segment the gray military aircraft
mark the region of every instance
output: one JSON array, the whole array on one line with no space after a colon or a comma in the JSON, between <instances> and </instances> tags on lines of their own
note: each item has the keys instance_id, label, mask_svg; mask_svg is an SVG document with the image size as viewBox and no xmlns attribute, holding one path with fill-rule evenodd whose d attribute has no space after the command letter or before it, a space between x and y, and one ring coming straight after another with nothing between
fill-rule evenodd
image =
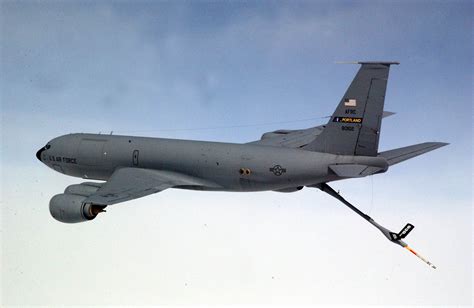
<instances>
[{"instance_id":1,"label":"gray military aircraft","mask_svg":"<svg viewBox=\"0 0 474 308\"><path fill-rule=\"evenodd\" d=\"M92 220L108 206L153 194L169 188L214 191L248 192L259 191L295 192L305 187L317 188L339 200L382 232L387 239L409 250L435 269L435 267L412 250L403 240L415 226L408 224L398 233L390 231L356 208L326 183L333 181L363 177L386 172L390 166L446 145L448 143L428 142L382 152L378 152L379 140L382 118L394 113L383 112L386 89L390 66L399 62L357 62L361 67L326 125L298 130L279 130L263 134L260 140L241 144L95 134L71 134L54 138L35 154L39 160L54 170L67 175L86 179L101 180L107 182L87 182L68 186L63 193L53 196L49 205L51 215L57 220L66 223L74 223Z\"/></svg>"}]
</instances>

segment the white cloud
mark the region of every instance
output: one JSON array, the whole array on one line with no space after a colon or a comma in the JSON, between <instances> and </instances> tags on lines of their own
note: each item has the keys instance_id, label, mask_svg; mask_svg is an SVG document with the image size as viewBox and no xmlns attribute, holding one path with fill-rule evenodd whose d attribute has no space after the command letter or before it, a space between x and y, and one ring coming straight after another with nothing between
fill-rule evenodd
<instances>
[{"instance_id":1,"label":"white cloud","mask_svg":"<svg viewBox=\"0 0 474 308\"><path fill-rule=\"evenodd\" d=\"M472 202L466 162L470 162L462 146L393 169L387 174L376 178L373 200L371 196L371 180L345 181L334 185L382 223L397 230L409 221L417 226L407 241L439 267L435 272L404 250L387 242L378 231L332 199L313 189L293 194L262 193L250 194L209 193L172 190L114 207L93 222L71 226L58 223L48 215L49 198L77 180L51 172L37 162L33 153L51 137L74 131L132 130L213 126L274 121L291 116L325 115L330 112L350 77L347 70L335 70L332 60L354 60L376 57L415 59L443 61L445 54L427 53L424 44L435 50L440 42L457 50L458 22L437 7L414 10L371 3L361 5L307 8L295 9L289 5L269 13L251 9L201 25L200 13L183 5L175 8L131 9L105 4L40 4L30 7L24 3L2 4L2 65L1 69L2 131L2 301L6 304L186 304L206 303L275 304L416 304L469 305L472 301ZM440 120L401 125L407 112L398 119L386 141L389 146L422 137L421 127L438 137ZM261 134L259 127L237 133L233 130L176 133L170 132L161 135L243 141ZM399 109L415 110L413 117L432 112L416 108L410 98L432 99L424 94L440 95L432 87L420 92L413 86L405 98L401 93ZM421 72L411 77L399 77L407 84L429 84L435 74ZM471 92L461 82L460 87L447 87L446 94ZM447 76L471 75L458 68L456 74L444 67ZM459 131L444 132L456 140ZM430 65L431 73L440 67ZM445 117L443 125L452 125ZM461 54L448 54L463 59Z\"/></svg>"}]
</instances>

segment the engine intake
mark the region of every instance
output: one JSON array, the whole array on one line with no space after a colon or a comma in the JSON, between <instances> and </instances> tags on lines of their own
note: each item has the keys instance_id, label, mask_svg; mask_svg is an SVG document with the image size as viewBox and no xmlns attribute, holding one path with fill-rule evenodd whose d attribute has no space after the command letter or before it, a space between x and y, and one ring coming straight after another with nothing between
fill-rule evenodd
<instances>
[{"instance_id":1,"label":"engine intake","mask_svg":"<svg viewBox=\"0 0 474 308\"><path fill-rule=\"evenodd\" d=\"M106 206L100 205L96 205L88 203L84 204L83 202L86 198L85 196L70 194L58 194L53 197L50 201L49 207L52 217L61 222L66 223L75 223L87 221L94 219L99 213L104 212Z\"/></svg>"}]
</instances>

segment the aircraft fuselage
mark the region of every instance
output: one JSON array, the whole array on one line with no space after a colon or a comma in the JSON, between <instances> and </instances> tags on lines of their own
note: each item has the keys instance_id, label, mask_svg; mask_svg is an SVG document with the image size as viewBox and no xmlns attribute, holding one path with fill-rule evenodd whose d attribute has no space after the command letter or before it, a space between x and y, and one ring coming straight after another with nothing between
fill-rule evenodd
<instances>
[{"instance_id":1,"label":"aircraft fuselage","mask_svg":"<svg viewBox=\"0 0 474 308\"><path fill-rule=\"evenodd\" d=\"M37 152L37 156L44 163L56 171L75 177L98 180L107 180L118 167L129 167L173 171L209 181L210 185L206 188L186 187L182 188L230 191L249 191L282 190L341 179L329 170L328 165L356 163L374 165L383 165L387 163L381 157L348 156L269 146L169 139L95 134L69 134L51 140L46 147Z\"/></svg>"}]
</instances>

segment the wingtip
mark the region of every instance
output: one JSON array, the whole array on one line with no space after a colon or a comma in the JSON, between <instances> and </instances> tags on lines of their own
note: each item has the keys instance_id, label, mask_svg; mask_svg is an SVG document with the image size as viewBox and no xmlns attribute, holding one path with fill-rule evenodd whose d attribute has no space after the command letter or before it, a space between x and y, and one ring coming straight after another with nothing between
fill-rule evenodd
<instances>
[{"instance_id":1,"label":"wingtip","mask_svg":"<svg viewBox=\"0 0 474 308\"><path fill-rule=\"evenodd\" d=\"M438 148L443 147L449 145L450 145L450 143L442 142L431 142Z\"/></svg>"},{"instance_id":2,"label":"wingtip","mask_svg":"<svg viewBox=\"0 0 474 308\"><path fill-rule=\"evenodd\" d=\"M443 147L449 145L450 145L450 143L442 142L432 141L430 142L425 142L424 144L428 145L432 147L437 148Z\"/></svg>"}]
</instances>

